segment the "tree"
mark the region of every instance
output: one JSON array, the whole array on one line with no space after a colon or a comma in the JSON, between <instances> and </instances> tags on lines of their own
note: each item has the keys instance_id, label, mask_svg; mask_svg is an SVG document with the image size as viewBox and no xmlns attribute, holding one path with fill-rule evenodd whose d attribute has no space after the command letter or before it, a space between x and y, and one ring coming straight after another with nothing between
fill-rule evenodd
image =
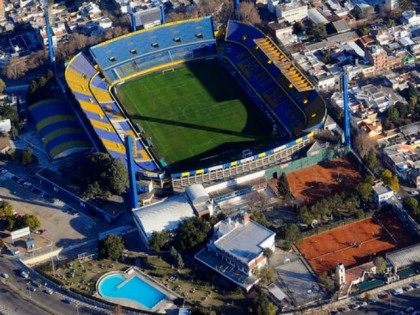
<instances>
[{"instance_id":1,"label":"tree","mask_svg":"<svg viewBox=\"0 0 420 315\"><path fill-rule=\"evenodd\" d=\"M290 188L289 181L288 183L287 175L284 173L282 173L279 178L277 182L277 186L279 194L283 196L286 200L289 200L293 198Z\"/></svg>"},{"instance_id":2,"label":"tree","mask_svg":"<svg viewBox=\"0 0 420 315\"><path fill-rule=\"evenodd\" d=\"M400 190L399 180L397 176L395 175L393 175L390 181L389 186L390 187L392 191L397 192Z\"/></svg>"},{"instance_id":3,"label":"tree","mask_svg":"<svg viewBox=\"0 0 420 315\"><path fill-rule=\"evenodd\" d=\"M293 33L295 34L299 34L303 32L304 30L304 24L303 26L302 22L295 22L293 25Z\"/></svg>"},{"instance_id":4,"label":"tree","mask_svg":"<svg viewBox=\"0 0 420 315\"><path fill-rule=\"evenodd\" d=\"M322 23L317 23L319 24L314 24L307 30L308 34L312 39L316 39L321 40L326 38L327 36L326 26Z\"/></svg>"},{"instance_id":5,"label":"tree","mask_svg":"<svg viewBox=\"0 0 420 315\"><path fill-rule=\"evenodd\" d=\"M357 187L357 189L362 199L362 200L366 202L371 200L373 187L371 186L373 185L367 182L361 182Z\"/></svg>"},{"instance_id":6,"label":"tree","mask_svg":"<svg viewBox=\"0 0 420 315\"><path fill-rule=\"evenodd\" d=\"M107 154L105 153L96 152L91 154L81 163L79 162L81 178L77 180L81 184L84 197L88 199L96 197L104 198L112 194L120 195L125 191L128 186L128 172L120 160L112 158Z\"/></svg>"},{"instance_id":7,"label":"tree","mask_svg":"<svg viewBox=\"0 0 420 315\"><path fill-rule=\"evenodd\" d=\"M387 111L387 118L391 121L395 123L397 123L398 122L400 118L400 114L397 107L395 106L391 106Z\"/></svg>"},{"instance_id":8,"label":"tree","mask_svg":"<svg viewBox=\"0 0 420 315\"><path fill-rule=\"evenodd\" d=\"M358 29L358 31L359 35L364 36L369 35L370 33L370 31L368 27L364 26Z\"/></svg>"},{"instance_id":9,"label":"tree","mask_svg":"<svg viewBox=\"0 0 420 315\"><path fill-rule=\"evenodd\" d=\"M267 219L265 215L262 211L253 211L251 214L250 219L268 228L270 228L271 224Z\"/></svg>"},{"instance_id":10,"label":"tree","mask_svg":"<svg viewBox=\"0 0 420 315\"><path fill-rule=\"evenodd\" d=\"M325 289L325 290L331 294L335 292L336 288L336 285L333 279L325 272L322 272L318 277L318 281L322 287L323 286Z\"/></svg>"},{"instance_id":11,"label":"tree","mask_svg":"<svg viewBox=\"0 0 420 315\"><path fill-rule=\"evenodd\" d=\"M116 260L121 257L122 254L125 248L123 239L121 236L117 235L109 235L104 239L99 242L98 252L100 257L108 259Z\"/></svg>"},{"instance_id":12,"label":"tree","mask_svg":"<svg viewBox=\"0 0 420 315\"><path fill-rule=\"evenodd\" d=\"M169 233L165 230L159 232L156 231L152 233L149 239L149 247L156 251L160 251L166 248L169 243L170 239Z\"/></svg>"},{"instance_id":13,"label":"tree","mask_svg":"<svg viewBox=\"0 0 420 315\"><path fill-rule=\"evenodd\" d=\"M264 285L268 285L272 283L277 280L277 273L275 269L271 266L269 266L267 265L259 270L257 274L261 281Z\"/></svg>"},{"instance_id":14,"label":"tree","mask_svg":"<svg viewBox=\"0 0 420 315\"><path fill-rule=\"evenodd\" d=\"M375 150L374 149L370 149L368 154L363 158L363 160L365 164L369 169L373 170L377 167L378 163L378 162Z\"/></svg>"},{"instance_id":15,"label":"tree","mask_svg":"<svg viewBox=\"0 0 420 315\"><path fill-rule=\"evenodd\" d=\"M182 252L190 251L196 248L204 243L211 228L210 224L202 218L192 217L181 222L177 230L174 244L177 249Z\"/></svg>"},{"instance_id":16,"label":"tree","mask_svg":"<svg viewBox=\"0 0 420 315\"><path fill-rule=\"evenodd\" d=\"M36 216L32 214L26 214L22 217L21 218L21 222L23 223L19 223L17 224L21 227L25 227L25 226L29 227L31 232L33 232L37 230L41 225L40 221L37 216Z\"/></svg>"},{"instance_id":17,"label":"tree","mask_svg":"<svg viewBox=\"0 0 420 315\"><path fill-rule=\"evenodd\" d=\"M29 148L22 150L21 160L20 158L20 163L24 166L31 164L35 161L35 157L33 151Z\"/></svg>"},{"instance_id":18,"label":"tree","mask_svg":"<svg viewBox=\"0 0 420 315\"><path fill-rule=\"evenodd\" d=\"M355 217L360 220L361 219L365 217L365 214L363 210L361 209L357 209L355 212Z\"/></svg>"},{"instance_id":19,"label":"tree","mask_svg":"<svg viewBox=\"0 0 420 315\"><path fill-rule=\"evenodd\" d=\"M367 134L363 132L359 132L355 138L354 141L355 148L358 154L363 158L372 150L375 150L376 146L376 142L370 138Z\"/></svg>"},{"instance_id":20,"label":"tree","mask_svg":"<svg viewBox=\"0 0 420 315\"><path fill-rule=\"evenodd\" d=\"M14 211L13 207L10 203L3 201L0 206L0 219L5 219L14 215Z\"/></svg>"},{"instance_id":21,"label":"tree","mask_svg":"<svg viewBox=\"0 0 420 315\"><path fill-rule=\"evenodd\" d=\"M250 1L244 1L240 3L239 10L239 19L243 22L248 23L252 25L257 25L261 23L261 19L258 11L254 3Z\"/></svg>"},{"instance_id":22,"label":"tree","mask_svg":"<svg viewBox=\"0 0 420 315\"><path fill-rule=\"evenodd\" d=\"M6 87L6 85L4 81L0 78L0 93L1 95L4 91Z\"/></svg>"},{"instance_id":23,"label":"tree","mask_svg":"<svg viewBox=\"0 0 420 315\"><path fill-rule=\"evenodd\" d=\"M376 272L380 274L383 274L386 270L387 264L384 258L379 256L374 259L374 264L376 267Z\"/></svg>"},{"instance_id":24,"label":"tree","mask_svg":"<svg viewBox=\"0 0 420 315\"><path fill-rule=\"evenodd\" d=\"M176 266L177 268L181 268L181 270L184 266L184 262L180 253L178 252L176 259Z\"/></svg>"},{"instance_id":25,"label":"tree","mask_svg":"<svg viewBox=\"0 0 420 315\"><path fill-rule=\"evenodd\" d=\"M267 296L264 292L260 291L254 301L254 310L257 315L274 315L276 314L278 309L276 305L270 302Z\"/></svg>"},{"instance_id":26,"label":"tree","mask_svg":"<svg viewBox=\"0 0 420 315\"><path fill-rule=\"evenodd\" d=\"M263 253L264 256L268 259L273 255L273 251L269 248L264 248Z\"/></svg>"},{"instance_id":27,"label":"tree","mask_svg":"<svg viewBox=\"0 0 420 315\"><path fill-rule=\"evenodd\" d=\"M384 169L386 170L383 170L381 174L381 178L384 182L385 183L388 185L389 184L391 180L393 175L391 171L388 169Z\"/></svg>"},{"instance_id":28,"label":"tree","mask_svg":"<svg viewBox=\"0 0 420 315\"><path fill-rule=\"evenodd\" d=\"M416 220L417 221L419 221L420 217L420 206L418 200L413 197L409 197L404 199L403 204L404 206L409 212Z\"/></svg>"},{"instance_id":29,"label":"tree","mask_svg":"<svg viewBox=\"0 0 420 315\"><path fill-rule=\"evenodd\" d=\"M292 243L296 241L300 238L300 232L298 226L295 224L287 224L284 228L284 239L287 241Z\"/></svg>"}]
</instances>

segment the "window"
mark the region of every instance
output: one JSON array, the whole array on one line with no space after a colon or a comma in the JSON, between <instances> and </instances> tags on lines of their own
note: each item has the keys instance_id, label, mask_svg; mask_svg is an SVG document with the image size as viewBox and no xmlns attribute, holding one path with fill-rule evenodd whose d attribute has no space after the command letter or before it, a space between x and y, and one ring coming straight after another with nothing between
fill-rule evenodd
<instances>
[{"instance_id":1,"label":"window","mask_svg":"<svg viewBox=\"0 0 420 315\"><path fill-rule=\"evenodd\" d=\"M130 52L132 54L137 54L137 50L135 49L131 49Z\"/></svg>"},{"instance_id":2,"label":"window","mask_svg":"<svg viewBox=\"0 0 420 315\"><path fill-rule=\"evenodd\" d=\"M109 59L111 62L115 62L116 60L117 59L113 56L109 57Z\"/></svg>"},{"instance_id":3,"label":"window","mask_svg":"<svg viewBox=\"0 0 420 315\"><path fill-rule=\"evenodd\" d=\"M180 37L176 37L172 39L174 40L173 41L178 43L181 42L181 38Z\"/></svg>"},{"instance_id":4,"label":"window","mask_svg":"<svg viewBox=\"0 0 420 315\"><path fill-rule=\"evenodd\" d=\"M198 33L194 35L198 38L203 38L203 34L202 33Z\"/></svg>"},{"instance_id":5,"label":"window","mask_svg":"<svg viewBox=\"0 0 420 315\"><path fill-rule=\"evenodd\" d=\"M85 73L82 73L82 78L84 79L88 78L87 77Z\"/></svg>"},{"instance_id":6,"label":"window","mask_svg":"<svg viewBox=\"0 0 420 315\"><path fill-rule=\"evenodd\" d=\"M158 48L159 46L159 44L157 43L153 43L150 45L154 48Z\"/></svg>"}]
</instances>

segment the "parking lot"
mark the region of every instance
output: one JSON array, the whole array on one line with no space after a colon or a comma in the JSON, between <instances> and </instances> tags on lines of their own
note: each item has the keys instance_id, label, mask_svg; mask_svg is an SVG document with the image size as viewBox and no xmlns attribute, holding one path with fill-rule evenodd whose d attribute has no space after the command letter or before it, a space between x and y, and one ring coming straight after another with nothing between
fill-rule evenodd
<instances>
[{"instance_id":1,"label":"parking lot","mask_svg":"<svg viewBox=\"0 0 420 315\"><path fill-rule=\"evenodd\" d=\"M358 300L354 300L346 307L337 309L337 312L331 312L333 313L356 314L362 314L366 313L373 314L399 314L420 315L420 283L416 282L406 286L397 291L393 290L381 292L380 294L368 297L367 301Z\"/></svg>"},{"instance_id":2,"label":"parking lot","mask_svg":"<svg viewBox=\"0 0 420 315\"><path fill-rule=\"evenodd\" d=\"M0 198L12 204L17 214L34 214L41 220L41 227L38 232L51 241L53 246L58 247L68 247L82 242L79 241L96 238L100 229L94 220L87 216L79 213L54 198L37 187L23 176L17 176L0 167Z\"/></svg>"}]
</instances>

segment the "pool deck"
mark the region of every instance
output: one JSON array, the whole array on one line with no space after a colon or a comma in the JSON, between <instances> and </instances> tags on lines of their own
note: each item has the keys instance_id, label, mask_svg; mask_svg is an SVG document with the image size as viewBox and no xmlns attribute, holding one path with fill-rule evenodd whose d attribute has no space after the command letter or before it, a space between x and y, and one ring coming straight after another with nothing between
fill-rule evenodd
<instances>
[{"instance_id":1,"label":"pool deck","mask_svg":"<svg viewBox=\"0 0 420 315\"><path fill-rule=\"evenodd\" d=\"M136 267L132 266L124 272L120 271L112 271L105 274L99 278L96 284L96 291L94 295L95 296L110 302L124 306L140 310L145 310L164 314L166 310L171 309L175 309L176 307L173 301L181 297L175 293L164 286L160 283L141 271ZM150 285L160 292L166 296L150 309L145 307L140 304L129 299L119 298L110 298L102 296L99 292L99 283L106 277L114 274L119 274L123 275L126 279L122 283L117 286L120 287L127 282L133 277L136 276Z\"/></svg>"}]
</instances>

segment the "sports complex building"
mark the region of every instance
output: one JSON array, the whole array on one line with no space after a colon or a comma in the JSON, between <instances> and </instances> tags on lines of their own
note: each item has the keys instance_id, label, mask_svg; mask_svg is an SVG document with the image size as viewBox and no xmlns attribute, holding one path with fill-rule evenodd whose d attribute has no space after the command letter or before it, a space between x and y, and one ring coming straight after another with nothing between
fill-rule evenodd
<instances>
[{"instance_id":1,"label":"sports complex building","mask_svg":"<svg viewBox=\"0 0 420 315\"><path fill-rule=\"evenodd\" d=\"M206 17L173 23L131 33L92 47L88 54L79 53L69 62L65 72L65 78L99 146L115 158L119 158L126 163L125 144L124 139L130 135L134 140L134 157L136 170L142 177L153 178L171 177L173 185L179 187L222 180L277 164L309 144L315 131L323 125L326 115L326 105L311 83L293 63L265 34L255 27L235 21L229 21L223 38L216 40L212 18Z\"/></svg>"}]
</instances>

